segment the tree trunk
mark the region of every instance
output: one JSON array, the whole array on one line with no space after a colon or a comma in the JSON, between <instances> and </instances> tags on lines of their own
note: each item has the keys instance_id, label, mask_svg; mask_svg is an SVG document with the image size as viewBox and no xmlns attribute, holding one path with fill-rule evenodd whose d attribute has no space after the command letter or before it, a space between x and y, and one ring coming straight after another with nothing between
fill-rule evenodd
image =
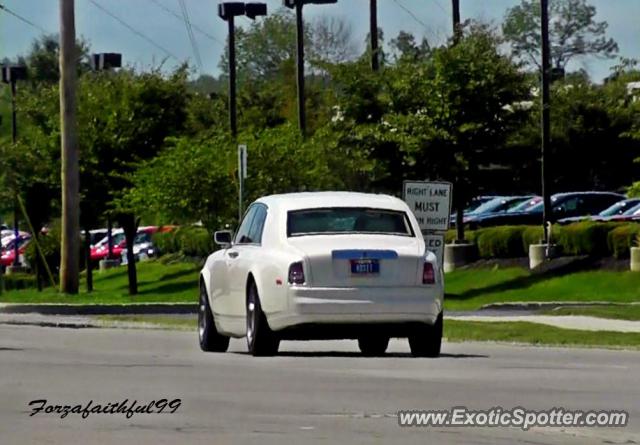
<instances>
[{"instance_id":1,"label":"tree trunk","mask_svg":"<svg viewBox=\"0 0 640 445\"><path fill-rule=\"evenodd\" d=\"M139 219L136 219L134 214L122 214L119 218L120 224L125 234L127 250L127 267L129 286L129 295L137 295L138 291L137 284L137 275L135 258L133 252L134 239L135 239L139 223Z\"/></svg>"}]
</instances>

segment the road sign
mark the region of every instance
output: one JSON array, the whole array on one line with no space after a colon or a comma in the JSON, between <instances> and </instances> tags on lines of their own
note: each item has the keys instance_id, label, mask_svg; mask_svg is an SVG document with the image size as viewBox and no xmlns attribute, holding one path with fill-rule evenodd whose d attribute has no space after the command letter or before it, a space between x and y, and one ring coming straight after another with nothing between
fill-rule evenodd
<instances>
[{"instance_id":1,"label":"road sign","mask_svg":"<svg viewBox=\"0 0 640 445\"><path fill-rule=\"evenodd\" d=\"M445 240L444 235L440 234L425 234L424 239L427 250L432 252L436 255L438 263L441 269L443 267L444 249Z\"/></svg>"},{"instance_id":2,"label":"road sign","mask_svg":"<svg viewBox=\"0 0 640 445\"><path fill-rule=\"evenodd\" d=\"M238 145L238 159L239 177L243 179L243 180L247 178L247 145Z\"/></svg>"},{"instance_id":3,"label":"road sign","mask_svg":"<svg viewBox=\"0 0 640 445\"><path fill-rule=\"evenodd\" d=\"M447 182L435 182L405 181L404 184L403 196L405 201L410 207L419 223L421 230L426 231L445 231L449 229L451 209L452 188L452 184Z\"/></svg>"}]
</instances>

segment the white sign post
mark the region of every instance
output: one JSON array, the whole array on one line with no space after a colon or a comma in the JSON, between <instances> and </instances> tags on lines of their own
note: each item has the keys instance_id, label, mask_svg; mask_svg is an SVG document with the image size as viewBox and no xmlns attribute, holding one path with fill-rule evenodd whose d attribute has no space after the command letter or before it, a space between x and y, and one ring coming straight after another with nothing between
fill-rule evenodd
<instances>
[{"instance_id":1,"label":"white sign post","mask_svg":"<svg viewBox=\"0 0 640 445\"><path fill-rule=\"evenodd\" d=\"M247 145L238 145L238 168L239 190L239 216L238 225L241 223L243 214L243 203L244 185L244 181L247 176Z\"/></svg>"},{"instance_id":2,"label":"white sign post","mask_svg":"<svg viewBox=\"0 0 640 445\"><path fill-rule=\"evenodd\" d=\"M443 233L449 228L450 223L452 192L452 184L447 182L404 181L403 197L415 216L422 232L427 250L432 252L436 255L439 266L443 268L445 238Z\"/></svg>"},{"instance_id":3,"label":"white sign post","mask_svg":"<svg viewBox=\"0 0 640 445\"><path fill-rule=\"evenodd\" d=\"M418 221L420 227L423 232L438 231L444 232L449 229L451 210L452 188L452 183L442 182L429 182L405 181L403 193L404 200L410 207Z\"/></svg>"},{"instance_id":4,"label":"white sign post","mask_svg":"<svg viewBox=\"0 0 640 445\"><path fill-rule=\"evenodd\" d=\"M443 266L445 237L441 234L424 234L424 240L426 245L426 249L432 252L436 255L438 263L441 269Z\"/></svg>"}]
</instances>

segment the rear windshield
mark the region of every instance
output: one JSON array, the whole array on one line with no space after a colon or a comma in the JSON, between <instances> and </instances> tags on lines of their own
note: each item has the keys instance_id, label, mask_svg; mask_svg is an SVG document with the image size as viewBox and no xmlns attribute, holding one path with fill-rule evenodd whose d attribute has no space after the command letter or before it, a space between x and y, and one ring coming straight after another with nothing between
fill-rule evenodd
<instances>
[{"instance_id":1,"label":"rear windshield","mask_svg":"<svg viewBox=\"0 0 640 445\"><path fill-rule=\"evenodd\" d=\"M321 209L307 209L288 212L287 233L289 237L315 235L358 233L371 234L384 234L406 236L414 236L408 217L404 212L379 209L363 208L323 208Z\"/></svg>"}]
</instances>

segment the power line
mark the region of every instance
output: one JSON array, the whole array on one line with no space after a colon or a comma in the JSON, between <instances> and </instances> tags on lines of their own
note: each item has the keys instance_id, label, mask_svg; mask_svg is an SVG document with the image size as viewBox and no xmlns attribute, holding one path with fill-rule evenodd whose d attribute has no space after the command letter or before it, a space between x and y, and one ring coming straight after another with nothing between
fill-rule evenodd
<instances>
[{"instance_id":1,"label":"power line","mask_svg":"<svg viewBox=\"0 0 640 445\"><path fill-rule=\"evenodd\" d=\"M14 12L5 6L1 4L0 5L0 10L3 10L14 17L36 29L40 30L43 34L47 34L49 32L48 31L31 21Z\"/></svg>"},{"instance_id":2,"label":"power line","mask_svg":"<svg viewBox=\"0 0 640 445\"><path fill-rule=\"evenodd\" d=\"M133 33L142 38L155 47L161 50L168 56L178 60L180 59L177 56L141 32L137 30L120 18L102 6L94 0L89 0L93 5L128 29Z\"/></svg>"},{"instance_id":3,"label":"power line","mask_svg":"<svg viewBox=\"0 0 640 445\"><path fill-rule=\"evenodd\" d=\"M215 42L223 47L226 45L214 36L195 24L193 24L189 19L189 24L197 31L209 39ZM182 21L185 20L182 16L164 5L157 0L149 0L160 8L169 14Z\"/></svg>"},{"instance_id":4,"label":"power line","mask_svg":"<svg viewBox=\"0 0 640 445\"><path fill-rule=\"evenodd\" d=\"M439 8L441 10L447 15L449 15L449 13L439 1L440 0L434 0L436 4Z\"/></svg>"},{"instance_id":5,"label":"power line","mask_svg":"<svg viewBox=\"0 0 640 445\"><path fill-rule=\"evenodd\" d=\"M417 22L423 26L427 29L429 29L429 27L426 23L421 20L409 9L397 0L393 0L394 2L408 14Z\"/></svg>"},{"instance_id":6,"label":"power line","mask_svg":"<svg viewBox=\"0 0 640 445\"><path fill-rule=\"evenodd\" d=\"M190 43L199 69L201 72L203 68L200 52L193 31L189 18L188 10L184 0L178 0L179 5L181 9L184 20L185 25Z\"/></svg>"}]
</instances>

